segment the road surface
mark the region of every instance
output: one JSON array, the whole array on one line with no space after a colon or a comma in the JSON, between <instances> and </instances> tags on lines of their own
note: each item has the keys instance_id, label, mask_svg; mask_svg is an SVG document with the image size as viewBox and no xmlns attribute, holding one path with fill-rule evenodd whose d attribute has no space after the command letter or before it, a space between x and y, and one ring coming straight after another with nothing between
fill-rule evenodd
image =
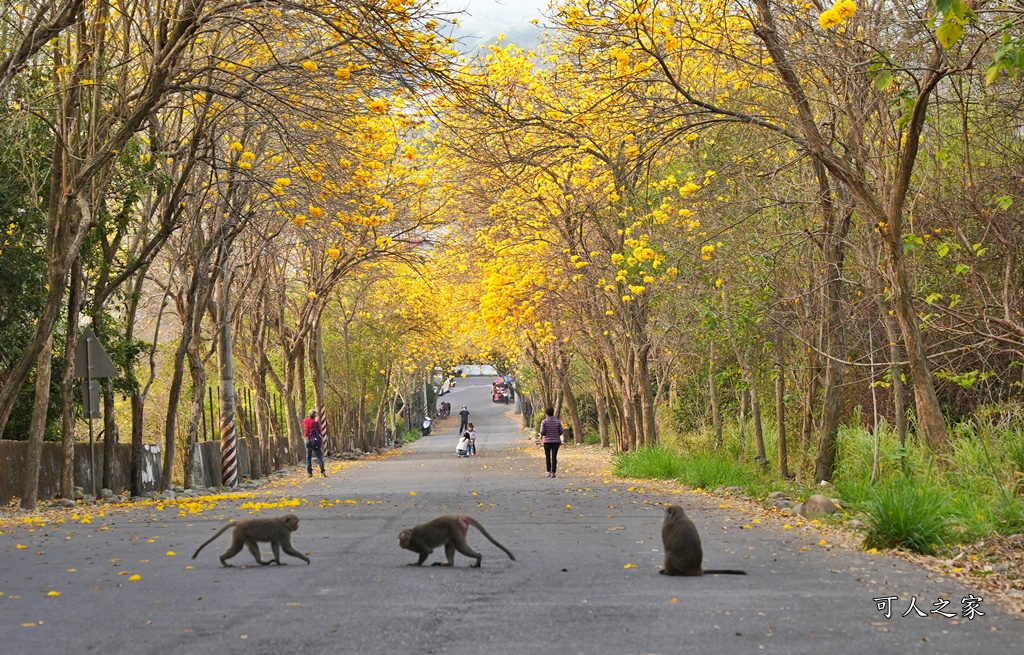
<instances>
[{"instance_id":1,"label":"road surface","mask_svg":"<svg viewBox=\"0 0 1024 655\"><path fill-rule=\"evenodd\" d=\"M752 520L713 496L632 491L619 481L588 477L574 467L572 448L562 448L560 477L547 479L538 449L523 438L508 406L489 402L490 378L467 378L448 396L454 411L466 404L479 434L476 458L455 457L457 418L435 424L435 433L393 456L360 463L308 482L300 470L266 495L222 501L208 510L190 504L108 511L59 523L6 525L0 538L0 652L10 655L72 653L178 654L479 653L635 654L676 653L1014 653L1024 644L1024 623L983 598L973 619L963 617L964 599L982 594L896 558L819 545L819 534ZM190 554L228 518L249 518L253 502L267 503L259 517L293 511L302 518L292 543L312 558L310 567L283 554L288 566L255 567L247 551L235 557L236 568L221 567L216 556L228 545L224 536L192 560ZM456 554L456 568L410 567L417 555L398 548L399 531L444 513L470 513L518 557L512 561L472 529L469 543L484 556L482 569L470 569L470 559ZM703 533L706 568L744 568L749 575L676 578L658 575L661 560L659 531L664 503L683 503ZM892 597L889 619L874 599Z\"/></svg>"}]
</instances>

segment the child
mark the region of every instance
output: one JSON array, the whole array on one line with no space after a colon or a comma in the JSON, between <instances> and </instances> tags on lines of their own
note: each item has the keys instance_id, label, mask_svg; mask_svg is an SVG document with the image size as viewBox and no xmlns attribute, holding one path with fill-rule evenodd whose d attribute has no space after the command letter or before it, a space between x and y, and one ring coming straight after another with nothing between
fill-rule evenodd
<instances>
[{"instance_id":1,"label":"child","mask_svg":"<svg viewBox=\"0 0 1024 655\"><path fill-rule=\"evenodd\" d=\"M475 443L477 436L473 423L469 423L467 433L469 437L469 442L468 455L471 456L476 455L476 450Z\"/></svg>"},{"instance_id":2,"label":"child","mask_svg":"<svg viewBox=\"0 0 1024 655\"><path fill-rule=\"evenodd\" d=\"M458 457L468 457L470 445L470 434L468 431L463 433L458 443L456 451Z\"/></svg>"}]
</instances>

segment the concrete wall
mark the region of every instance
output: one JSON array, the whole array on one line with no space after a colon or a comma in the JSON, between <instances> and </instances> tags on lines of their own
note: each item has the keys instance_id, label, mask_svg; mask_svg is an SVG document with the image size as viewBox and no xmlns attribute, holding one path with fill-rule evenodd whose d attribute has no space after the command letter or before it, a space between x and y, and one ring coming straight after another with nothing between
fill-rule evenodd
<instances>
[{"instance_id":1,"label":"concrete wall","mask_svg":"<svg viewBox=\"0 0 1024 655\"><path fill-rule=\"evenodd\" d=\"M13 497L22 496L24 486L25 458L28 446L27 442L2 440L0 444L0 504L7 505ZM38 496L41 501L53 499L59 494L63 456L61 443L44 443L42 449ZM130 444L116 444L115 449L115 459L113 469L114 491L119 493L130 488ZM158 489L161 463L160 447L145 445L143 457L143 491L151 491ZM74 457L74 484L91 493L92 483L90 460L90 445L76 443ZM103 445L98 442L95 446L95 470L97 478L97 492L102 479L103 463Z\"/></svg>"},{"instance_id":2,"label":"concrete wall","mask_svg":"<svg viewBox=\"0 0 1024 655\"><path fill-rule=\"evenodd\" d=\"M0 504L6 505L15 497L21 497L24 487L25 454L28 446L27 442L0 440ZM198 443L192 469L194 484L205 487L218 486L222 483L219 440ZM40 501L51 500L59 495L62 463L62 446L58 443L43 443L38 495ZM146 444L143 449L143 492L155 491L160 488L162 457L159 446ZM261 476L262 468L259 447L250 448L249 439L238 439L239 478L256 478ZM114 483L113 491L120 493L130 488L130 444L116 444L113 475ZM88 444L75 444L75 464L74 483L89 493L93 490L90 465L90 448ZM103 446L99 442L95 446L95 461L98 491L102 480L103 462Z\"/></svg>"}]
</instances>

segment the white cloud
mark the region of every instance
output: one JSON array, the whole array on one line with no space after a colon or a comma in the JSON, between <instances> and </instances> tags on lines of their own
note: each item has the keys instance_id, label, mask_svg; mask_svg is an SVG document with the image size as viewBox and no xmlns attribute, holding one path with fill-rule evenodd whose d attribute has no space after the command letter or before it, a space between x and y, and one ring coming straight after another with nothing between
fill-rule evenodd
<instances>
[{"instance_id":1,"label":"white cloud","mask_svg":"<svg viewBox=\"0 0 1024 655\"><path fill-rule=\"evenodd\" d=\"M531 24L532 19L543 19L542 13L548 9L548 0L440 0L437 6L444 11L463 12L459 17L460 27L456 32L456 36L460 37L466 50L471 51L481 44L489 44L494 42L501 33L506 35L505 43L512 42L524 47L533 47L539 41L541 29Z\"/></svg>"}]
</instances>

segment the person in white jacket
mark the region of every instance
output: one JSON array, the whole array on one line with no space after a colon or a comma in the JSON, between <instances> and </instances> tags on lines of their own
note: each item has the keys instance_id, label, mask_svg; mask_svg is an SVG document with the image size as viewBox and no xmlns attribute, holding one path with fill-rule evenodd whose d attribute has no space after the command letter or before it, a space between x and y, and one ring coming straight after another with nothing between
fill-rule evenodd
<instances>
[{"instance_id":1,"label":"person in white jacket","mask_svg":"<svg viewBox=\"0 0 1024 655\"><path fill-rule=\"evenodd\" d=\"M457 446L456 451L457 456L461 457L468 456L469 448L470 444L470 440L469 431L463 433L459 441Z\"/></svg>"}]
</instances>

